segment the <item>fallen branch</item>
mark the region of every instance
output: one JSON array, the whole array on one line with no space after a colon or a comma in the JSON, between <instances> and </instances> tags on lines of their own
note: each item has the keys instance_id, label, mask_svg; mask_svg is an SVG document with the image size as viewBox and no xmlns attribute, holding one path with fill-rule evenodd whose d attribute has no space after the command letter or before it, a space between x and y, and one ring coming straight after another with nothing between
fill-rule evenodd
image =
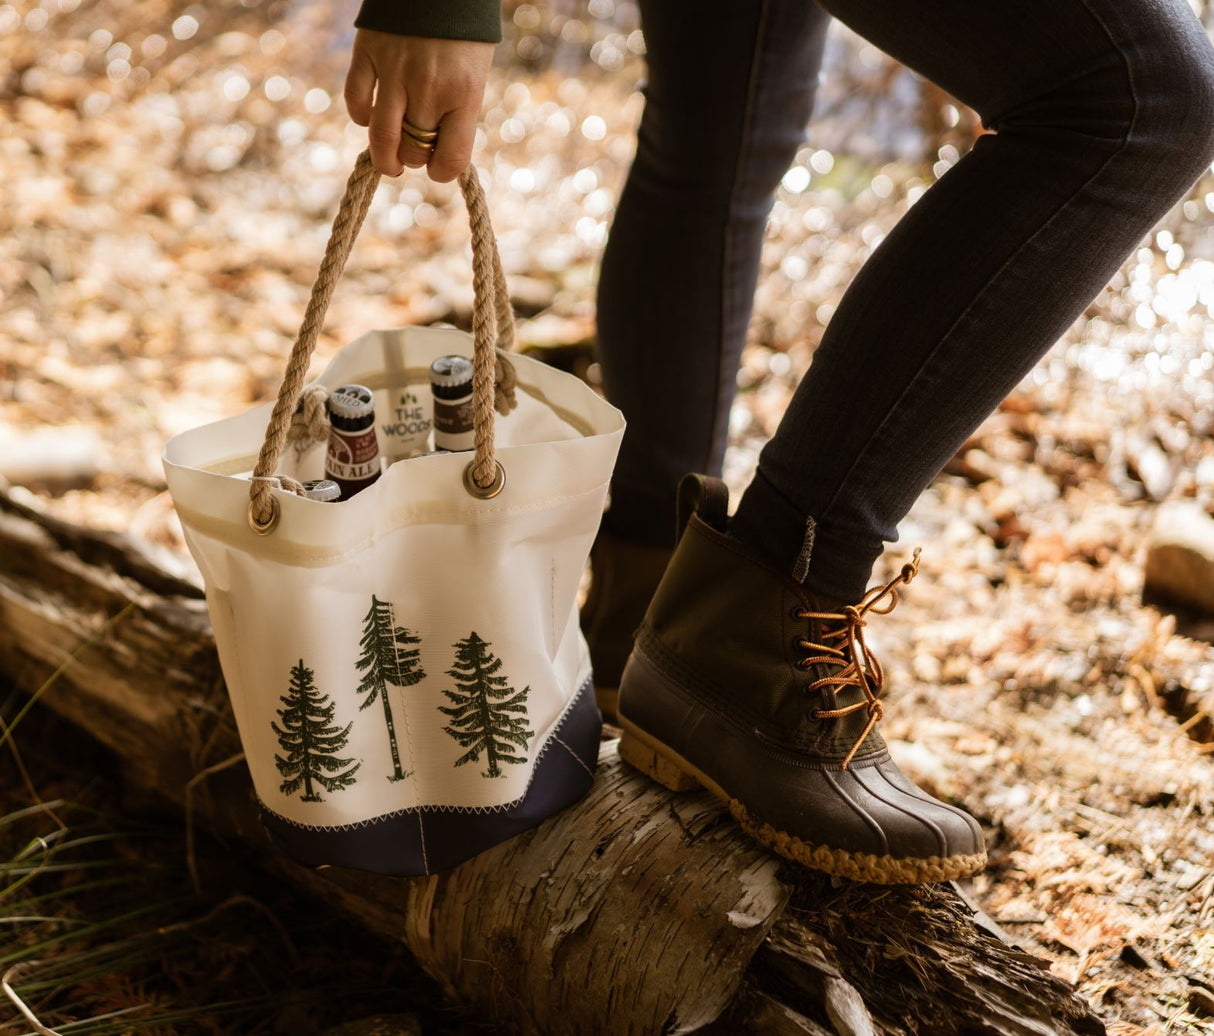
<instances>
[{"instance_id":1,"label":"fallen branch","mask_svg":"<svg viewBox=\"0 0 1214 1036\"><path fill-rule=\"evenodd\" d=\"M311 871L270 852L256 816L246 770L221 764L240 751L199 588L171 574L125 537L82 529L47 517L0 493L0 675L32 692L62 666L41 701L119 753L130 779L179 803L196 796L195 820L221 835L242 839L301 888L403 942L449 993L524 1031L595 1033L690 1031L709 1024L716 1032L998 1034L1103 1033L1101 1022L1041 962L982 929L963 900L949 887L887 889L841 883L782 864L743 836L711 796L671 794L622 765L608 743L592 793L567 812L445 874L408 880L330 869Z\"/></svg>"}]
</instances>

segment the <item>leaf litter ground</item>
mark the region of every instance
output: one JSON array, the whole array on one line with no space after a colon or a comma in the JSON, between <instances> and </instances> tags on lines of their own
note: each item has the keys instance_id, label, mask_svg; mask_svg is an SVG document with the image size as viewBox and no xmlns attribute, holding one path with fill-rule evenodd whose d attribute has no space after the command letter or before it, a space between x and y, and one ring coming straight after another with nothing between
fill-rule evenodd
<instances>
[{"instance_id":1,"label":"leaf litter ground","mask_svg":"<svg viewBox=\"0 0 1214 1036\"><path fill-rule=\"evenodd\" d=\"M876 575L894 572L914 544L924 546L924 568L896 612L871 629L892 688L884 729L901 764L926 787L977 814L990 836L991 866L967 891L1001 927L1094 1001L1116 1032L1214 1032L1214 760L1208 716L1214 701L1211 621L1142 603L1142 564L1148 531L1160 502L1187 497L1214 508L1214 176L1206 175L1146 241L1060 343L965 446L910 513ZM158 0L0 3L0 106L11 129L0 141L0 470L59 516L143 535L186 564L157 459L165 438L271 397L298 322L344 178L365 136L345 118L339 93L355 4L208 2L185 9ZM522 340L596 380L592 343L595 268L633 146L644 52L632 3L593 0L589 9L507 3L507 41L499 50L476 149L520 314ZM740 492L851 276L905 209L967 149L974 117L844 31L835 33L812 132L777 195L731 429L727 479ZM465 324L470 308L467 233L454 189L409 172L382 185L331 312L314 367L367 328L444 320Z\"/></svg>"}]
</instances>

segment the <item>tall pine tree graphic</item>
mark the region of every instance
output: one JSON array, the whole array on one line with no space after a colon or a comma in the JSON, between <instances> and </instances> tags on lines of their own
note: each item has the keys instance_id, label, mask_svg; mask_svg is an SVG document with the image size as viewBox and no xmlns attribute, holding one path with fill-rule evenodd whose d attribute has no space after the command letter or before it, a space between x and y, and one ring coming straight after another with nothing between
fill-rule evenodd
<instances>
[{"instance_id":1,"label":"tall pine tree graphic","mask_svg":"<svg viewBox=\"0 0 1214 1036\"><path fill-rule=\"evenodd\" d=\"M364 631L360 644L363 652L355 665L364 674L357 691L366 696L360 707L361 711L371 706L377 699L382 701L394 771L387 779L397 781L409 776L411 771L402 771L391 706L386 687L387 683L402 687L414 685L426 676L419 662L419 638L406 628L395 626L391 603L378 600L373 594L371 606L364 620Z\"/></svg>"},{"instance_id":2,"label":"tall pine tree graphic","mask_svg":"<svg viewBox=\"0 0 1214 1036\"><path fill-rule=\"evenodd\" d=\"M456 663L448 672L455 680L459 689L455 691L443 690L444 695L455 704L451 707L439 706L440 711L453 718L451 724L444 728L467 752L455 761L456 767L478 760L483 751L488 765L484 777L504 776L499 763L524 764L527 739L534 733L526 728L526 700L530 687L515 693L504 676L497 675L503 662L488 650L489 644L474 633L455 644Z\"/></svg>"},{"instance_id":3,"label":"tall pine tree graphic","mask_svg":"<svg viewBox=\"0 0 1214 1036\"><path fill-rule=\"evenodd\" d=\"M333 723L335 704L314 685L314 672L301 660L292 669L289 689L280 699L285 707L276 710L282 724L271 722L285 755L275 755L276 766L284 779L279 789L289 796L304 787L303 801L323 801L315 785L332 792L351 786L361 761L348 768L354 759L337 757L337 753L346 747L352 723L342 728Z\"/></svg>"}]
</instances>

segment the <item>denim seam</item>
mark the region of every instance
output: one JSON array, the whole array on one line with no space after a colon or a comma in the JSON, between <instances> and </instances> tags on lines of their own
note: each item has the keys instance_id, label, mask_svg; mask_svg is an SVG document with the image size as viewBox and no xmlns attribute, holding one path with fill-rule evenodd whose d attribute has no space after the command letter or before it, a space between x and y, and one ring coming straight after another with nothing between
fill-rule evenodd
<instances>
[{"instance_id":1,"label":"denim seam","mask_svg":"<svg viewBox=\"0 0 1214 1036\"><path fill-rule=\"evenodd\" d=\"M722 246L720 326L718 336L716 356L714 407L709 429L709 440L704 454L714 467L716 460L717 433L721 422L723 363L726 339L734 306L730 287L735 247L734 213L739 187L742 182L746 156L749 149L762 63L761 58L770 8L772 0L760 0L758 18L747 87L747 93L740 136L740 142L730 189ZM728 445L728 422L726 422L725 443L721 445L722 458Z\"/></svg>"},{"instance_id":2,"label":"denim seam","mask_svg":"<svg viewBox=\"0 0 1214 1036\"><path fill-rule=\"evenodd\" d=\"M872 446L883 439L888 427L904 401L923 377L949 338L1010 265L1073 203L1075 198L1092 186L1108 167L1127 147L1137 125L1140 105L1129 61L1122 46L1117 42L1108 26L1098 15L1087 0L1078 0L1107 38L1124 65L1128 89L1133 106L1129 124L1116 151L1109 155L1096 171L1037 228L997 270L943 335L899 397L890 408L841 480L830 500L816 517L820 524L830 512L848 482L866 459Z\"/></svg>"}]
</instances>

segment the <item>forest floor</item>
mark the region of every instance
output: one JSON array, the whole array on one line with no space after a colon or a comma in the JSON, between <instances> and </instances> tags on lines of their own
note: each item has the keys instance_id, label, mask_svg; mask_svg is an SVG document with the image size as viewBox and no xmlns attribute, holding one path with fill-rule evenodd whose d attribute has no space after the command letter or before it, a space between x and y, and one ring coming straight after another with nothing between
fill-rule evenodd
<instances>
[{"instance_id":1,"label":"forest floor","mask_svg":"<svg viewBox=\"0 0 1214 1036\"><path fill-rule=\"evenodd\" d=\"M1214 510L1214 175L1207 174L933 484L905 521L877 574L891 573L921 544L923 569L894 613L871 629L892 689L883 728L901 765L925 786L975 813L988 833L992 864L967 890L997 923L1093 1001L1115 1034L1214 1032L1214 622L1142 602L1146 540L1161 503L1184 498ZM168 436L265 401L275 391L345 178L365 135L345 117L340 90L354 4L212 0L184 9L161 0L9 0L0 10L0 340L0 472L47 511L94 526L126 529L163 547L171 563L188 566L159 463ZM588 10L556 0L538 7L513 4L475 151L521 315L521 341L548 349L595 383L593 295L597 262L634 144L644 52L632 3L592 0ZM726 479L739 492L785 407L844 288L901 214L972 142L972 118L842 31L833 39L817 119L776 199L732 423ZM318 370L341 344L374 327L468 319L471 291L466 227L454 189L412 172L382 185L331 310L315 363Z\"/></svg>"}]
</instances>

